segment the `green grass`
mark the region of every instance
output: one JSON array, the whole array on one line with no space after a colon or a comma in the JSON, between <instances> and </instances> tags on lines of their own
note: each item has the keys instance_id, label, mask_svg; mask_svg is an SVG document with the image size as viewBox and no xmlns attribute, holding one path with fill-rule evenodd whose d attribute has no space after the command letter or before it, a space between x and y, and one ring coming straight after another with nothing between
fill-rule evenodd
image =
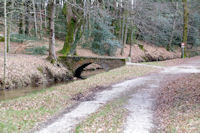
<instances>
[{"instance_id":1,"label":"green grass","mask_svg":"<svg viewBox=\"0 0 200 133\"><path fill-rule=\"evenodd\" d=\"M152 65L157 66L165 66L166 63L164 62L158 61L154 61L156 62L143 62L142 64Z\"/></svg>"},{"instance_id":2,"label":"green grass","mask_svg":"<svg viewBox=\"0 0 200 133\"><path fill-rule=\"evenodd\" d=\"M85 80L81 80L73 82L66 84L56 86L52 88L34 92L26 96L15 99L3 101L0 102L0 133L19 133L27 131L34 127L38 122L42 122L55 115L63 111L67 107L69 107L76 102L70 99L76 94L81 93L84 95L88 94L92 88L99 86L107 86L112 84L117 83L130 78L137 77L147 74L156 70L157 69L149 67L141 66L125 66L120 68L112 70L108 72L102 73L91 77ZM104 113L100 113L101 116L105 116L105 112L109 111L112 105L105 107ZM112 121L118 122L118 117Z\"/></svg>"}]
</instances>

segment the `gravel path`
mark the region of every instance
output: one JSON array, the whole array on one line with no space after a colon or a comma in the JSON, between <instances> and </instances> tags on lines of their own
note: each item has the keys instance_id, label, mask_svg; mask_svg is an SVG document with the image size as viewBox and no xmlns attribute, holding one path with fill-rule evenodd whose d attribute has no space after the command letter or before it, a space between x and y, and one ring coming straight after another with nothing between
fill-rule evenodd
<instances>
[{"instance_id":1,"label":"gravel path","mask_svg":"<svg viewBox=\"0 0 200 133\"><path fill-rule=\"evenodd\" d=\"M153 93L159 85L173 74L192 73L200 73L200 67L199 69L200 60L194 60L191 64L189 63L185 65L170 67L165 67L161 72L153 74L147 76L126 81L112 86L105 91L97 93L94 100L82 102L82 103L69 113L63 115L63 117L57 120L51 124L40 130L35 133L64 133L71 132L75 127L79 123L86 118L89 114L94 113L98 109L104 105L109 101L120 96L121 94L129 92L133 92L132 96L129 100L129 102L126 107L130 112L125 125L124 132L127 133L149 133L154 126L153 123L153 111L152 109L154 101ZM172 75L175 77L177 75ZM135 90L137 91L130 91Z\"/></svg>"}]
</instances>

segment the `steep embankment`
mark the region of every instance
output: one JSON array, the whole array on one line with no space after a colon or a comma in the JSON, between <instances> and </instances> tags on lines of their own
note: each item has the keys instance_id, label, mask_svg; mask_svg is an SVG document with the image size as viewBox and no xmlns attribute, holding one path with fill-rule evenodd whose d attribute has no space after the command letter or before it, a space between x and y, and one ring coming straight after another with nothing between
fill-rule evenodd
<instances>
[{"instance_id":1,"label":"steep embankment","mask_svg":"<svg viewBox=\"0 0 200 133\"><path fill-rule=\"evenodd\" d=\"M163 47L159 47L152 44L149 44L144 42L140 42L137 44L135 44L132 46L131 59L132 62L138 62L155 61L162 61L171 59L180 58L181 56L181 54L180 49L176 49L174 52L170 52L168 51ZM98 55L94 53L90 50L88 49L84 49L80 47L78 47L77 50L77 54L83 56L98 56ZM123 55L120 55L121 51L121 49L118 49L115 56L118 57L129 57L130 45L125 45L124 51Z\"/></svg>"},{"instance_id":2,"label":"steep embankment","mask_svg":"<svg viewBox=\"0 0 200 133\"><path fill-rule=\"evenodd\" d=\"M69 80L72 77L70 73L65 67L54 65L50 63L46 60L46 56L41 56L21 55L10 55L9 53L7 61L7 69L6 74L7 72L6 88L14 88L25 87L30 85L34 86L38 86L43 84L48 85L54 83L65 81ZM2 88L3 82L3 55L0 55L0 88Z\"/></svg>"}]
</instances>

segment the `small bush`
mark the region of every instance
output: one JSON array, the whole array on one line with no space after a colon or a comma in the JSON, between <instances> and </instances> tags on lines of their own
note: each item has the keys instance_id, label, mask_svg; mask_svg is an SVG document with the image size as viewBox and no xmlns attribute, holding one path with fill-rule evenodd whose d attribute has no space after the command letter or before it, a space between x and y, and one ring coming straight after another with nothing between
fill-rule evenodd
<instances>
[{"instance_id":1,"label":"small bush","mask_svg":"<svg viewBox=\"0 0 200 133\"><path fill-rule=\"evenodd\" d=\"M139 48L143 51L145 50L143 45L142 44L138 44Z\"/></svg>"},{"instance_id":2,"label":"small bush","mask_svg":"<svg viewBox=\"0 0 200 133\"><path fill-rule=\"evenodd\" d=\"M4 42L4 37L2 36L0 36L0 42Z\"/></svg>"},{"instance_id":3,"label":"small bush","mask_svg":"<svg viewBox=\"0 0 200 133\"><path fill-rule=\"evenodd\" d=\"M190 57L199 56L200 55L200 51L188 51L188 56Z\"/></svg>"},{"instance_id":4,"label":"small bush","mask_svg":"<svg viewBox=\"0 0 200 133\"><path fill-rule=\"evenodd\" d=\"M35 47L26 49L27 54L36 55L45 55L47 52L48 50L49 49L44 46L40 46L42 47L39 46L37 47Z\"/></svg>"}]
</instances>

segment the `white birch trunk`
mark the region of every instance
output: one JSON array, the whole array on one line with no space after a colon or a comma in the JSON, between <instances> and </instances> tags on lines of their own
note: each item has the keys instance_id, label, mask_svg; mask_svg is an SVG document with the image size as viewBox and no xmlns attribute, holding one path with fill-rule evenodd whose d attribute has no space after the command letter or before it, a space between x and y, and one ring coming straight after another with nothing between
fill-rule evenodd
<instances>
[{"instance_id":1,"label":"white birch trunk","mask_svg":"<svg viewBox=\"0 0 200 133\"><path fill-rule=\"evenodd\" d=\"M5 90L6 80L6 75L7 77L6 72L7 58L7 17L6 2L8 1L4 0L4 24L5 28L4 43L4 87L3 87Z\"/></svg>"}]
</instances>

